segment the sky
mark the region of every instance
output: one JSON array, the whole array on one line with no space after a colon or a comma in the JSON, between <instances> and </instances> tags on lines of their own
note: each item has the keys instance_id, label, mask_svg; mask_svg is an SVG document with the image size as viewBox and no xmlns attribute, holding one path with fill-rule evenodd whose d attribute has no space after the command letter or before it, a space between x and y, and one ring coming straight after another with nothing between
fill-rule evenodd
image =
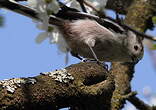
<instances>
[{"instance_id":1,"label":"sky","mask_svg":"<svg viewBox=\"0 0 156 110\"><path fill-rule=\"evenodd\" d=\"M74 64L80 62L79 60L70 56L68 65L65 64L64 61L65 56L64 54L59 52L56 45L51 45L48 40L46 40L41 44L36 44L35 41L36 36L41 32L41 31L36 28L36 24L29 18L23 16L10 11L2 10L0 10L0 14L4 15L5 19L4 27L0 27L0 80L13 78L22 77L30 77L39 75L39 73L44 72L52 71L58 69L60 69L72 64ZM151 58L148 53L146 47L143 59L136 65L134 77L132 81L132 90L137 91L138 93L138 97L145 99L143 95L143 88L147 86L151 87L152 92L156 94L156 86L155 88L156 80L156 70L153 65ZM148 31L148 34L155 35L156 37L156 29L152 32Z\"/></svg>"}]
</instances>

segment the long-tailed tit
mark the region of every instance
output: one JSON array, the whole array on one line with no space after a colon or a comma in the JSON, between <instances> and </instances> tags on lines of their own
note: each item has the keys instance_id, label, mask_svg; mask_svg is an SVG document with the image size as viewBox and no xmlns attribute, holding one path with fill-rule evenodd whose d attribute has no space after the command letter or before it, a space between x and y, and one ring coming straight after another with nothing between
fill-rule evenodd
<instances>
[{"instance_id":1,"label":"long-tailed tit","mask_svg":"<svg viewBox=\"0 0 156 110\"><path fill-rule=\"evenodd\" d=\"M122 27L115 23L107 19L104 19L105 24L104 25L106 26L103 26L94 20L88 19L68 20L61 19L56 17L51 17L51 23L57 26L59 30L63 35L66 42L68 46L68 50L75 56L81 59L80 55L84 58L90 59L94 59L98 61L106 61L113 62L111 61L126 62L135 62L141 59L143 55L143 50L142 39L135 34L131 31L123 29Z\"/></svg>"},{"instance_id":2,"label":"long-tailed tit","mask_svg":"<svg viewBox=\"0 0 156 110\"><path fill-rule=\"evenodd\" d=\"M143 54L143 50L142 39L141 37L137 37L132 31L125 29L121 26L114 22L107 19L103 19L103 24L91 19L82 17L84 19L73 19L72 16L64 16L64 14L60 12L55 16L51 16L50 19L49 23L54 25L57 26L60 32L63 35L64 39L68 46L67 50L68 50L75 56L81 59L81 57L92 59L96 59L98 61L106 61L113 62L111 61L126 62L136 62L142 58ZM16 3L11 2L7 1L8 3L3 3L3 1L1 2L4 4L0 4L0 6L4 7L8 9L13 9L17 12L33 18L39 19L36 12L32 10L29 10L29 8L23 6ZM9 8L7 5L9 4Z\"/></svg>"}]
</instances>

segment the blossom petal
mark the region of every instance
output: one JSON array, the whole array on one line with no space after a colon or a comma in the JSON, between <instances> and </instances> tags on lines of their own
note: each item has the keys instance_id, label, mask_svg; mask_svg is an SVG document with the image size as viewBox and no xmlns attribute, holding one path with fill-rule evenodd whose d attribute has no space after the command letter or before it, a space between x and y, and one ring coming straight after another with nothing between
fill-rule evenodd
<instances>
[{"instance_id":1,"label":"blossom petal","mask_svg":"<svg viewBox=\"0 0 156 110\"><path fill-rule=\"evenodd\" d=\"M41 33L37 36L35 40L36 42L36 43L40 44L41 43L47 38L48 38L48 33L47 32L43 32Z\"/></svg>"}]
</instances>

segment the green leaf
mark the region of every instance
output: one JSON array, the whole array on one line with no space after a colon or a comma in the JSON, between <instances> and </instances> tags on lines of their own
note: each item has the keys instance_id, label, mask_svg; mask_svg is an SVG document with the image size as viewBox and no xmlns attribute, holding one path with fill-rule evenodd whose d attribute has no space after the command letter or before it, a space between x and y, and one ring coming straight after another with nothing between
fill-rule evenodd
<instances>
[{"instance_id":1,"label":"green leaf","mask_svg":"<svg viewBox=\"0 0 156 110\"><path fill-rule=\"evenodd\" d=\"M0 16L0 26L3 26L4 19L3 16Z\"/></svg>"},{"instance_id":2,"label":"green leaf","mask_svg":"<svg viewBox=\"0 0 156 110\"><path fill-rule=\"evenodd\" d=\"M156 23L156 16L152 17L152 20L155 25Z\"/></svg>"},{"instance_id":3,"label":"green leaf","mask_svg":"<svg viewBox=\"0 0 156 110\"><path fill-rule=\"evenodd\" d=\"M149 49L153 50L156 50L156 44L153 44L152 48Z\"/></svg>"},{"instance_id":4,"label":"green leaf","mask_svg":"<svg viewBox=\"0 0 156 110\"><path fill-rule=\"evenodd\" d=\"M54 29L54 27L50 26L48 26L48 32L52 32Z\"/></svg>"},{"instance_id":5,"label":"green leaf","mask_svg":"<svg viewBox=\"0 0 156 110\"><path fill-rule=\"evenodd\" d=\"M52 0L44 0L45 4L46 2L47 4L52 2Z\"/></svg>"}]
</instances>

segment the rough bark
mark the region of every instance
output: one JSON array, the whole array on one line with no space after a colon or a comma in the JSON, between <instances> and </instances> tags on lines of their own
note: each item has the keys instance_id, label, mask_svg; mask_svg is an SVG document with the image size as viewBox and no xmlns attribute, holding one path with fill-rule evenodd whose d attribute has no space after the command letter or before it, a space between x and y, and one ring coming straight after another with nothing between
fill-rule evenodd
<instances>
[{"instance_id":1,"label":"rough bark","mask_svg":"<svg viewBox=\"0 0 156 110\"><path fill-rule=\"evenodd\" d=\"M126 98L124 97L127 95L131 92L130 82L133 76L134 72L134 66L136 65L132 64L128 64L114 63L112 65L112 69L111 71L114 77L115 85L115 92L114 90L111 102L112 106L112 110L118 110L122 108L125 103Z\"/></svg>"},{"instance_id":2,"label":"rough bark","mask_svg":"<svg viewBox=\"0 0 156 110\"><path fill-rule=\"evenodd\" d=\"M114 83L112 75L107 72L103 67L95 63L82 63L78 64L72 65L66 68L67 72L71 74L71 76L75 79L65 83L57 81L51 76L45 75L40 75L33 78L37 81L36 82L35 84L23 84L19 87L15 89L14 93L11 93L4 88L0 88L0 109L3 110L10 110L14 109L19 110L17 109L24 110L40 110L53 109L53 110L65 107L71 107L71 109L76 110L74 109L83 110L103 110L109 108L110 108L110 102L112 95L113 90L114 92Z\"/></svg>"},{"instance_id":3,"label":"rough bark","mask_svg":"<svg viewBox=\"0 0 156 110\"><path fill-rule=\"evenodd\" d=\"M135 0L132 4L128 9L127 15L126 16L125 23L128 24L133 27L133 28L142 32L146 31L148 22L147 22L149 18L151 18L156 11L156 9L154 8L156 5L156 1L150 0L144 1L146 0ZM112 67L114 71L115 71L113 75L115 75L115 90L112 99L113 103L112 110L117 110L122 107L123 103L124 105L125 99L121 97L126 94L131 91L130 86L130 82L133 76L134 72L133 70L134 70L135 65L128 65L130 64L123 65L118 63L114 63ZM136 108L140 109L141 110L140 108L136 106ZM131 100L129 101L133 101L135 100Z\"/></svg>"}]
</instances>

